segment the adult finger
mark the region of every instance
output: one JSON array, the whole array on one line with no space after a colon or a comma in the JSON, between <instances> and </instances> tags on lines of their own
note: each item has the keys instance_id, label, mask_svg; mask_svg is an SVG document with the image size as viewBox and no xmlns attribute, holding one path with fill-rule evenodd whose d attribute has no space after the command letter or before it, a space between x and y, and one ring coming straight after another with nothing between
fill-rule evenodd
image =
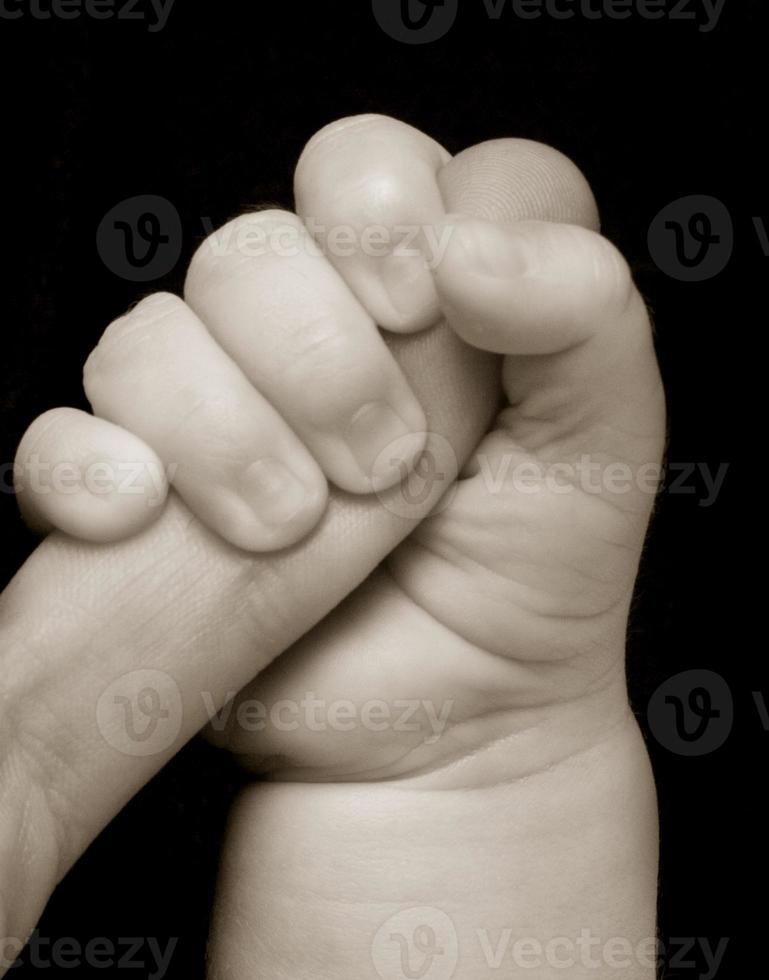
<instances>
[{"instance_id":1,"label":"adult finger","mask_svg":"<svg viewBox=\"0 0 769 980\"><path fill-rule=\"evenodd\" d=\"M15 899L5 912L4 935L26 937L55 883L126 801L237 691L356 587L432 508L446 485L438 482L403 514L398 487L380 496L352 497L336 491L317 530L297 547L268 556L253 556L231 547L198 523L173 493L159 522L120 545L96 546L52 534L29 559L0 599L3 705L14 705L0 717L5 725L0 754L9 800L23 800L16 819L0 824L0 854L5 853L6 891ZM587 186L572 164L553 151L504 141L465 151L438 176L449 210L503 219L538 217L595 224L595 207ZM477 444L498 406L498 359L468 347L443 323L419 335L395 338L391 346L426 412L437 468L449 478ZM45 841L47 848L28 847L21 855L16 843L22 826L26 841Z\"/></svg>"}]
</instances>

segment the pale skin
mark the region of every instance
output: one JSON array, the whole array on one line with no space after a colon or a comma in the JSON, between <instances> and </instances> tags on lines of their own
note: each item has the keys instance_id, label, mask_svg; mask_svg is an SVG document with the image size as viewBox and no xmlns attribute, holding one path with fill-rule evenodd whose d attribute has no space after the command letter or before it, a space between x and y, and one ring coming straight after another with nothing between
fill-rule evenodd
<instances>
[{"instance_id":1,"label":"pale skin","mask_svg":"<svg viewBox=\"0 0 769 980\"><path fill-rule=\"evenodd\" d=\"M95 415L58 409L34 423L19 447L20 503L30 522L53 532L2 596L4 737L0 763L0 936L27 937L55 883L132 793L224 705L208 734L270 780L254 782L233 808L212 924L211 976L230 978L398 978L402 963L443 980L456 941L456 977L652 977L656 890L656 805L645 749L626 700L624 643L628 612L664 438L664 403L646 310L623 259L597 232L593 198L574 166L546 147L510 139L474 147L453 160L427 136L384 117L359 117L333 124L310 141L296 169L297 215L269 212L243 217L203 245L190 266L184 298L149 296L111 327L85 367L85 387ZM184 708L178 736L150 755L122 755L105 737L94 706L110 683L139 668L169 676ZM95 460L144 463L146 494L34 492L25 481L32 463ZM258 248L273 231L285 243L302 223L317 228L418 227L421 253L444 242L436 262L362 249ZM399 480L427 457L443 476L422 500L404 496ZM430 957L408 938L429 923L443 953ZM164 509L146 502L165 495L164 469L174 488ZM245 724L255 704L266 724Z\"/></svg>"}]
</instances>

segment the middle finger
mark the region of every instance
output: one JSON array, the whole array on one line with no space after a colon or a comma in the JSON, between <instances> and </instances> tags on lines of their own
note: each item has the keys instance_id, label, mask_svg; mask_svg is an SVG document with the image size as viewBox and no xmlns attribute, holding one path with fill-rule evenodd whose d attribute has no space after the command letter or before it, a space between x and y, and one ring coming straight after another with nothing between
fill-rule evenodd
<instances>
[{"instance_id":1,"label":"middle finger","mask_svg":"<svg viewBox=\"0 0 769 980\"><path fill-rule=\"evenodd\" d=\"M242 215L208 238L193 258L185 285L185 298L224 349L295 430L331 480L345 491L364 493L386 488L400 480L424 447L426 422L422 409L372 319L319 249L296 214L274 210Z\"/></svg>"}]
</instances>

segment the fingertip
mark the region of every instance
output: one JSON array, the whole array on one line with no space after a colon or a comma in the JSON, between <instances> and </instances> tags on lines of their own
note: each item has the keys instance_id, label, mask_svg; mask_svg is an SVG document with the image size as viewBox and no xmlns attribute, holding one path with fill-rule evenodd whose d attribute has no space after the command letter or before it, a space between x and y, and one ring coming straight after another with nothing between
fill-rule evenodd
<instances>
[{"instance_id":1,"label":"fingertip","mask_svg":"<svg viewBox=\"0 0 769 980\"><path fill-rule=\"evenodd\" d=\"M412 400L408 405L395 408L387 402L371 402L363 406L355 415L346 430L344 443L347 459L338 467L342 478L336 482L342 489L355 494L379 493L403 482L414 468L427 443L427 422L419 404Z\"/></svg>"},{"instance_id":2,"label":"fingertip","mask_svg":"<svg viewBox=\"0 0 769 980\"><path fill-rule=\"evenodd\" d=\"M436 286L443 310L452 326L467 342L482 349L504 354L554 354L582 341L610 324L620 324L636 292L627 262L610 242L595 232L578 226L542 221L522 221L504 225L454 214L445 224L450 233L443 258L434 271Z\"/></svg>"},{"instance_id":3,"label":"fingertip","mask_svg":"<svg viewBox=\"0 0 769 980\"><path fill-rule=\"evenodd\" d=\"M379 271L380 280L368 285L368 304L378 305L378 311L375 316L378 325L395 333L406 334L418 332L435 324L440 317L440 303L428 262L421 250L416 254L400 254L397 245L393 254L384 260ZM375 294L381 289L380 295Z\"/></svg>"},{"instance_id":4,"label":"fingertip","mask_svg":"<svg viewBox=\"0 0 769 980\"><path fill-rule=\"evenodd\" d=\"M287 478L287 468L283 466L276 472L273 460L258 460L243 471L233 487L219 487L217 491L193 502L193 509L200 519L234 547L250 553L269 553L292 547L308 536L322 519L328 505L328 485L320 470L313 476L305 472L301 480L294 474Z\"/></svg>"},{"instance_id":5,"label":"fingertip","mask_svg":"<svg viewBox=\"0 0 769 980\"><path fill-rule=\"evenodd\" d=\"M435 324L441 315L429 264L432 245L429 228L443 217L444 207L437 179L438 172L450 158L446 151L430 138L407 124L385 116L368 115L340 120L324 128L309 141L298 162L295 178L296 208L327 256L380 327L399 333L411 333Z\"/></svg>"},{"instance_id":6,"label":"fingertip","mask_svg":"<svg viewBox=\"0 0 769 980\"><path fill-rule=\"evenodd\" d=\"M151 448L131 433L111 423L75 409L57 408L46 412L31 424L20 443L14 467L15 487L20 510L27 524L41 535L55 528L80 539L101 543L116 541L132 536L151 524L161 512L168 493L167 475L160 460Z\"/></svg>"},{"instance_id":7,"label":"fingertip","mask_svg":"<svg viewBox=\"0 0 769 980\"><path fill-rule=\"evenodd\" d=\"M577 165L557 149L539 142L520 138L498 138L472 146L457 154L438 174L439 184L445 199L451 201L454 210L492 220L512 222L532 217L555 222L580 225L597 231L600 227L598 208L589 183Z\"/></svg>"}]
</instances>

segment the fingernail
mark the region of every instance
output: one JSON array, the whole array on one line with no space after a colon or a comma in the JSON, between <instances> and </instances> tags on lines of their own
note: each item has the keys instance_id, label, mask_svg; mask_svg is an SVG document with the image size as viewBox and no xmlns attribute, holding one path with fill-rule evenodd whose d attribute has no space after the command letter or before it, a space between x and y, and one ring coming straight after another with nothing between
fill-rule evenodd
<instances>
[{"instance_id":1,"label":"fingernail","mask_svg":"<svg viewBox=\"0 0 769 980\"><path fill-rule=\"evenodd\" d=\"M530 270L530 256L526 241L522 234L516 234L512 227L505 228L484 222L467 221L457 223L454 228L450 247L461 249L467 270L477 275L498 278L509 278L522 275Z\"/></svg>"},{"instance_id":2,"label":"fingernail","mask_svg":"<svg viewBox=\"0 0 769 980\"><path fill-rule=\"evenodd\" d=\"M380 270L382 284L394 313L394 321L383 325L392 328L402 327L412 329L431 325L440 319L440 310L437 292L430 272L422 254L408 256L392 254L382 259Z\"/></svg>"},{"instance_id":3,"label":"fingernail","mask_svg":"<svg viewBox=\"0 0 769 980\"><path fill-rule=\"evenodd\" d=\"M303 508L308 498L307 490L303 483L278 459L266 457L258 460L250 464L240 477L239 488L243 497L256 515L263 523L272 526L279 526L287 523Z\"/></svg>"},{"instance_id":4,"label":"fingernail","mask_svg":"<svg viewBox=\"0 0 769 980\"><path fill-rule=\"evenodd\" d=\"M416 454L422 449L425 434L414 432L391 405L383 401L367 403L355 413L346 431L346 441L359 467L367 479L374 479L379 485L388 480L394 481L405 478Z\"/></svg>"}]
</instances>

